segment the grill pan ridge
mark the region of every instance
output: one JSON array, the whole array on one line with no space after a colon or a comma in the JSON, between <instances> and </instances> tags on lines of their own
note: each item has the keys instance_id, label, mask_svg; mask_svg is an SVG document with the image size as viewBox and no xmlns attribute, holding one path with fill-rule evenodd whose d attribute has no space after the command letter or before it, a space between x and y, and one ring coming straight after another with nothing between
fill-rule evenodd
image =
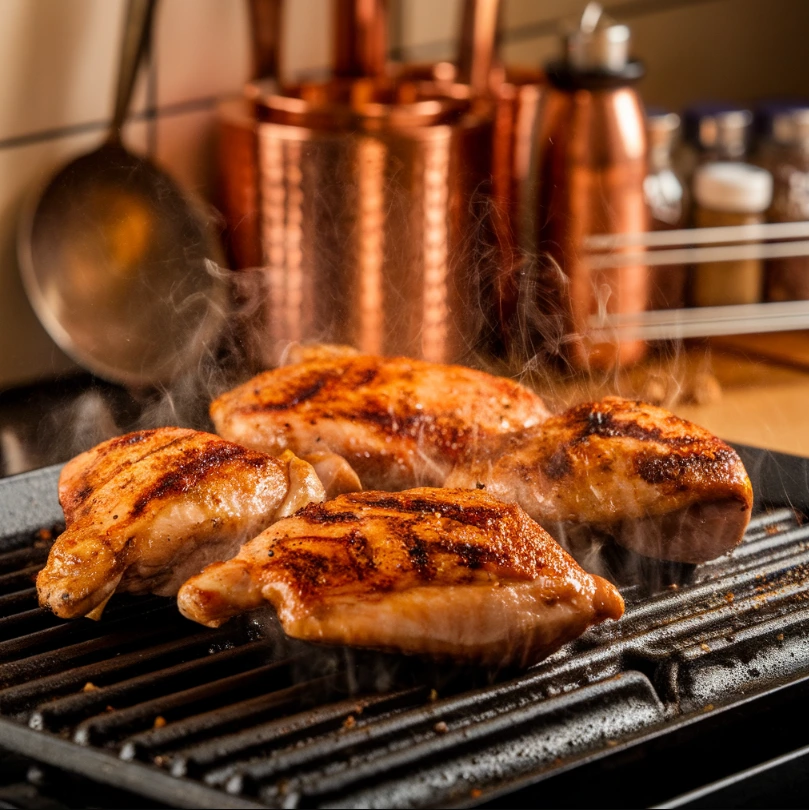
<instances>
[{"instance_id":1,"label":"grill pan ridge","mask_svg":"<svg viewBox=\"0 0 809 810\"><path fill-rule=\"evenodd\" d=\"M62 517L56 497L57 467L0 480L0 746L50 766L177 807L410 807L498 805L570 804L704 806L731 790L736 772L769 773L807 759L790 753L809 744L792 705L809 697L809 530L800 513L809 513L809 460L739 446L756 491L756 512L742 545L732 555L680 573L681 581L643 595L637 586L622 588L628 608L622 620L597 627L527 672L485 673L389 655L316 647L283 639L270 619L245 618L211 632L181 618L172 599L115 597L100 622L64 622L37 607L34 579ZM750 736L755 723L774 732ZM671 777L672 757L677 757L677 779Z\"/></svg>"}]
</instances>

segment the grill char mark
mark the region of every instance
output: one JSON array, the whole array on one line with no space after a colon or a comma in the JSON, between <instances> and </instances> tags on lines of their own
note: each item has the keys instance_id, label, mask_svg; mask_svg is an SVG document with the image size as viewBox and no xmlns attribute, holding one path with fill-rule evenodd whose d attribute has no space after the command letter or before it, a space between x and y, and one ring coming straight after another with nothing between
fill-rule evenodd
<instances>
[{"instance_id":1,"label":"grill char mark","mask_svg":"<svg viewBox=\"0 0 809 810\"><path fill-rule=\"evenodd\" d=\"M97 467L93 465L83 472L73 491L68 496L72 512L76 512L80 508L96 493L100 482L95 480ZM119 451L144 442L161 432L161 429L147 429L134 432L110 439L105 444L103 459L105 460ZM154 452L181 441L183 437L179 437L149 452ZM126 458L119 463L119 468L130 466L136 459Z\"/></svg>"},{"instance_id":2,"label":"grill char mark","mask_svg":"<svg viewBox=\"0 0 809 810\"><path fill-rule=\"evenodd\" d=\"M136 499L130 513L130 517L135 518L139 517L151 503L162 498L179 495L188 492L206 476L210 471L225 463L238 461L250 467L259 468L266 463L266 457L260 454L238 445L226 443L211 443L201 447L194 446L184 451L182 458L172 470L157 478L152 485Z\"/></svg>"},{"instance_id":3,"label":"grill char mark","mask_svg":"<svg viewBox=\"0 0 809 810\"><path fill-rule=\"evenodd\" d=\"M698 439L686 433L679 435L665 435L658 426L647 427L634 420L616 419L616 412L631 412L643 404L639 402L628 402L621 406L611 405L612 410L600 409L598 403L586 403L568 412L578 434L571 444L580 444L591 436L606 438L629 438L644 442L655 442L677 448L695 443Z\"/></svg>"},{"instance_id":4,"label":"grill char mark","mask_svg":"<svg viewBox=\"0 0 809 810\"><path fill-rule=\"evenodd\" d=\"M249 413L258 413L268 411L280 411L289 410L301 404L317 397L330 380L331 375L326 374L311 382L305 380L300 385L290 388L286 397L276 401L264 401L246 406L243 410Z\"/></svg>"},{"instance_id":5,"label":"grill char mark","mask_svg":"<svg viewBox=\"0 0 809 810\"><path fill-rule=\"evenodd\" d=\"M564 417L572 423L573 438L561 444L552 454L543 466L546 476L555 482L573 473L573 464L570 453L592 437L611 439L631 439L647 445L659 444L672 451L665 454L653 451L638 453L633 464L636 474L650 485L669 484L681 489L686 487L684 478L697 476L702 479L708 479L731 467L737 460L736 452L716 438L695 436L685 430L678 434L666 434L657 426L645 426L636 419L618 419L615 414L630 414L644 403L629 401L609 404L609 410L600 403L585 403L568 411ZM674 416L669 416L667 422L685 428L686 423Z\"/></svg>"},{"instance_id":6,"label":"grill char mark","mask_svg":"<svg viewBox=\"0 0 809 810\"><path fill-rule=\"evenodd\" d=\"M239 409L247 413L255 413L291 410L302 404L320 399L325 403L328 399L328 390L332 384L339 380L343 386L356 390L370 385L378 377L378 368L364 368L354 369L350 366L341 374L335 370L318 368L302 374L296 379L288 381L283 389L272 387L254 389L254 395L261 400ZM277 396L271 400L263 399L269 392Z\"/></svg>"},{"instance_id":7,"label":"grill char mark","mask_svg":"<svg viewBox=\"0 0 809 810\"><path fill-rule=\"evenodd\" d=\"M635 469L639 476L648 483L654 485L673 483L684 489L687 485L681 481L686 474L696 474L703 478L713 475L719 470L729 466L734 462L736 455L734 450L719 448L710 455L695 451L685 455L673 454L666 456L647 454L641 454L635 461Z\"/></svg>"},{"instance_id":8,"label":"grill char mark","mask_svg":"<svg viewBox=\"0 0 809 810\"><path fill-rule=\"evenodd\" d=\"M472 506L415 497L394 496L378 492L363 492L350 494L345 498L360 507L388 510L415 515L425 515L438 513L442 517L467 525L486 530L492 528L503 519L502 509L477 505ZM327 504L310 503L296 515L313 524L345 523L359 519L358 513L345 511L335 512L330 510Z\"/></svg>"},{"instance_id":9,"label":"grill char mark","mask_svg":"<svg viewBox=\"0 0 809 810\"><path fill-rule=\"evenodd\" d=\"M415 496L409 497L405 496L393 497L384 493L365 493L353 493L347 498L364 506L418 515L437 513L442 517L466 525L485 530L492 528L504 518L503 508L478 505L466 505L438 500L431 500Z\"/></svg>"},{"instance_id":10,"label":"grill char mark","mask_svg":"<svg viewBox=\"0 0 809 810\"><path fill-rule=\"evenodd\" d=\"M384 524L384 534L398 539L406 558L405 568L426 584L437 577L436 561L439 554L456 557L455 567L469 570L470 576L461 580L471 581L472 573L488 565L496 567L509 564L508 552L494 543L490 547L453 539L451 527L430 525L429 518L448 520L493 534L501 522L510 516L510 507L498 504L495 508L476 505L462 505L417 497L395 496L377 492L365 492L343 497L357 507L357 511L331 511L331 504L310 504L296 514L296 518L316 527L341 526L362 520L365 515ZM328 538L315 533L308 540L322 551L323 563L319 573L328 572L330 576L341 580L351 569L358 580L373 578L373 589L379 591L391 590L396 584L374 576L376 568L367 540L358 529L352 529L346 534ZM283 554L275 554L268 565L281 567L293 574L310 564L313 551L309 547L305 560L301 561L297 543L286 544L282 540ZM299 582L307 593L315 583L313 577L304 571ZM285 560L291 554L289 566Z\"/></svg>"}]
</instances>

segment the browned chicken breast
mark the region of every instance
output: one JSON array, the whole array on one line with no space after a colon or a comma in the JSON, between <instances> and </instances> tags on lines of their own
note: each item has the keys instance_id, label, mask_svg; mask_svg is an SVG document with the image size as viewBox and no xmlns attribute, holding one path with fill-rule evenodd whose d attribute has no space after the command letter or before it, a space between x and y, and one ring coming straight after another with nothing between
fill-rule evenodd
<instances>
[{"instance_id":1,"label":"browned chicken breast","mask_svg":"<svg viewBox=\"0 0 809 810\"><path fill-rule=\"evenodd\" d=\"M209 566L182 586L177 597L180 610L186 617L215 628L234 615L271 602L289 636L307 640L438 656L493 665L531 665L596 623L623 615L623 600L611 583L586 573L519 507L500 502L484 492L423 488L397 493L369 492L347 494L321 504L311 504L291 518L280 521L244 546L236 558Z\"/></svg>"},{"instance_id":2,"label":"browned chicken breast","mask_svg":"<svg viewBox=\"0 0 809 810\"><path fill-rule=\"evenodd\" d=\"M546 421L540 428L507 437L493 444L489 454L471 455L448 476L447 487L483 487L494 496L518 504L564 545L596 530L614 537L620 544L643 555L679 562L697 563L712 559L732 549L742 538L752 509L752 488L742 462L733 449L707 431L660 408L642 403L609 397L599 402L584 403Z\"/></svg>"},{"instance_id":3,"label":"browned chicken breast","mask_svg":"<svg viewBox=\"0 0 809 810\"><path fill-rule=\"evenodd\" d=\"M312 467L289 453L277 458L241 447L209 434L186 429L169 428L133 433L104 443L66 464L58 487L68 526L54 544L47 563L36 579L40 603L64 619L87 615L97 619L110 596L116 591L173 595L186 579L214 560L226 559L237 552L241 544L278 519L289 515L310 502L324 499L324 490Z\"/></svg>"},{"instance_id":4,"label":"browned chicken breast","mask_svg":"<svg viewBox=\"0 0 809 810\"><path fill-rule=\"evenodd\" d=\"M210 411L218 433L228 439L274 455L288 449L303 457L323 450L341 455L356 470L365 488L395 490L420 485L440 485L458 459L492 437L539 425L549 415L540 397L514 382L464 367L440 365L406 358L320 355L315 352L308 360L261 374L213 402Z\"/></svg>"}]
</instances>

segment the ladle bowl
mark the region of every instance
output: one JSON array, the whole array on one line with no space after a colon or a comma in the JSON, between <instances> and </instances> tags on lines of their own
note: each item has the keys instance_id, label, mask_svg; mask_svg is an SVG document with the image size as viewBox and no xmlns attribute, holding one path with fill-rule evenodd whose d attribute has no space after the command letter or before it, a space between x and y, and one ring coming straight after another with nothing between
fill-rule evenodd
<instances>
[{"instance_id":1,"label":"ladle bowl","mask_svg":"<svg viewBox=\"0 0 809 810\"><path fill-rule=\"evenodd\" d=\"M167 174L146 159L128 152L121 143L120 132L138 68L148 43L154 0L130 0L115 112L108 141L95 151L73 160L50 180L43 191L31 199L21 219L18 235L18 252L23 283L36 314L55 342L81 365L104 378L137 388L164 384L194 365L215 343L227 304L226 284L219 270L220 249L199 209Z\"/></svg>"}]
</instances>

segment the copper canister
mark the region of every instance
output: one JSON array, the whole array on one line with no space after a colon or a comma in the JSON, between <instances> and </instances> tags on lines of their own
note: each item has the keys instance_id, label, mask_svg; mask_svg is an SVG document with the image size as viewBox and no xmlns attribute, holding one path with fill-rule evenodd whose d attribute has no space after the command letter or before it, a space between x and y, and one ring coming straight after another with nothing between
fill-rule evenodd
<instances>
[{"instance_id":1,"label":"copper canister","mask_svg":"<svg viewBox=\"0 0 809 810\"><path fill-rule=\"evenodd\" d=\"M408 355L444 362L468 359L485 338L487 319L479 288L484 284L474 256L485 219L475 205L484 206L490 169L487 145L492 129L485 104L431 93L429 84L381 79L336 80L287 87L283 96L260 84L253 86L258 124L259 210L266 291L262 303L262 362L274 363L279 350L290 341L318 340L351 344L365 352Z\"/></svg>"},{"instance_id":2,"label":"copper canister","mask_svg":"<svg viewBox=\"0 0 809 810\"><path fill-rule=\"evenodd\" d=\"M646 310L649 296L648 268L633 260L621 266L595 270L588 265L587 238L592 235L641 233L648 229L649 223L643 188L648 152L644 111L633 83L643 74L641 65L628 59L629 29L606 19L596 3L589 3L579 27L567 37L565 59L548 67L549 87L541 109L538 126L538 244L541 267L536 312L546 352L561 355L578 368L604 368L631 363L643 357L645 346L641 341L594 342L588 335L591 318L598 313L636 313ZM637 247L625 251L636 254Z\"/></svg>"}]
</instances>

